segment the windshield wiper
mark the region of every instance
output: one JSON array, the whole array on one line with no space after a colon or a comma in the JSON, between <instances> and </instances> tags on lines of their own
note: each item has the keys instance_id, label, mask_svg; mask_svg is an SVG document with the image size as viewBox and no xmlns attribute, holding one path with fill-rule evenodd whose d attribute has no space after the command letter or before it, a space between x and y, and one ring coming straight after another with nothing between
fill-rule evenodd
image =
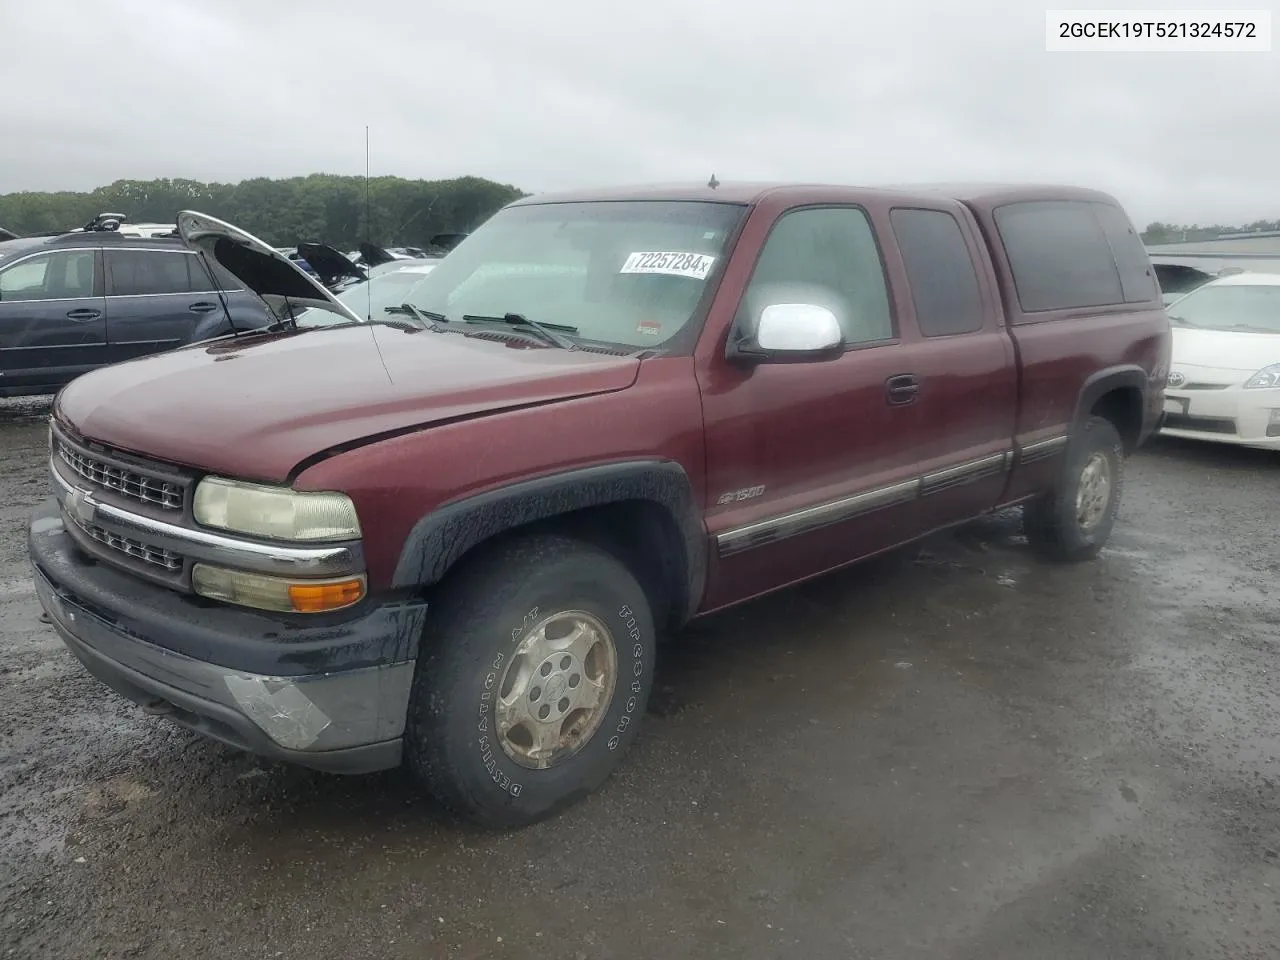
<instances>
[{"instance_id":1,"label":"windshield wiper","mask_svg":"<svg viewBox=\"0 0 1280 960\"><path fill-rule=\"evenodd\" d=\"M1233 324L1225 329L1259 332L1264 333L1280 333L1280 330L1253 324Z\"/></svg>"},{"instance_id":2,"label":"windshield wiper","mask_svg":"<svg viewBox=\"0 0 1280 960\"><path fill-rule=\"evenodd\" d=\"M385 308L384 312L391 314L409 315L424 328L436 332L442 332L440 324L450 322L445 315L435 312L422 310L410 303L405 302L399 306L390 306Z\"/></svg>"},{"instance_id":3,"label":"windshield wiper","mask_svg":"<svg viewBox=\"0 0 1280 960\"><path fill-rule=\"evenodd\" d=\"M1179 316L1173 315L1169 315L1170 321L1176 324L1191 327L1196 327L1199 326Z\"/></svg>"},{"instance_id":4,"label":"windshield wiper","mask_svg":"<svg viewBox=\"0 0 1280 960\"><path fill-rule=\"evenodd\" d=\"M464 315L462 318L465 323L493 323L525 328L536 333L538 338L551 345L568 350L578 349L576 345L555 331L561 331L571 334L576 334L579 328L572 326L537 322L517 313L507 313L502 316Z\"/></svg>"}]
</instances>

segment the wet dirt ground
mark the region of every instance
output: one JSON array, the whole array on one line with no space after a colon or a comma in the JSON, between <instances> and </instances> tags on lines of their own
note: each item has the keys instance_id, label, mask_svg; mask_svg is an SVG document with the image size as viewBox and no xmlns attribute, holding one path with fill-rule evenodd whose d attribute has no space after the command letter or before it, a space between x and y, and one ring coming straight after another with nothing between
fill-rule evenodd
<instances>
[{"instance_id":1,"label":"wet dirt ground","mask_svg":"<svg viewBox=\"0 0 1280 960\"><path fill-rule=\"evenodd\" d=\"M1131 460L1121 520L1111 546L1097 562L1064 569L1032 560L1009 518L996 518L908 553L823 579L696 625L666 646L655 701L635 751L604 791L554 821L512 834L489 834L456 824L395 774L348 780L259 762L145 716L96 685L40 622L25 563L25 517L46 491L44 405L0 400L0 957L277 958L805 958L995 960L999 958L1280 958L1280 456L1161 441Z\"/></svg>"}]
</instances>

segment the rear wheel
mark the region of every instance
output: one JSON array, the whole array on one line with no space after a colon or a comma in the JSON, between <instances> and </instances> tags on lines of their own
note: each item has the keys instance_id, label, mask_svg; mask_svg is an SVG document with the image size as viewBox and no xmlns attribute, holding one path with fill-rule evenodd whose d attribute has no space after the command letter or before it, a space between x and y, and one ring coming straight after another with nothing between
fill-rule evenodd
<instances>
[{"instance_id":1,"label":"rear wheel","mask_svg":"<svg viewBox=\"0 0 1280 960\"><path fill-rule=\"evenodd\" d=\"M538 536L510 543L469 562L443 587L419 656L406 729L406 757L411 769L441 801L464 817L490 826L518 826L545 818L593 792L606 781L635 737L652 685L656 641L646 596L628 569L613 556L591 545L556 536Z\"/></svg>"},{"instance_id":2,"label":"rear wheel","mask_svg":"<svg viewBox=\"0 0 1280 960\"><path fill-rule=\"evenodd\" d=\"M1124 445L1114 425L1104 418L1090 417L1069 442L1060 477L1053 491L1024 507L1024 530L1029 542L1038 552L1058 560L1077 561L1095 558L1109 538L1115 523L1123 483Z\"/></svg>"}]
</instances>

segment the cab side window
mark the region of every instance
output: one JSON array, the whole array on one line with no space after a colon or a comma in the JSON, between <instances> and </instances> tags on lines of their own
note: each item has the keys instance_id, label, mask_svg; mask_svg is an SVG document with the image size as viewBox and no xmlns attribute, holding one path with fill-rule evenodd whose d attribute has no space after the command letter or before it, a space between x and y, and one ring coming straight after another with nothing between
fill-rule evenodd
<instances>
[{"instance_id":1,"label":"cab side window","mask_svg":"<svg viewBox=\"0 0 1280 960\"><path fill-rule=\"evenodd\" d=\"M1126 302L1124 286L1112 249L1090 203L1079 201L1018 201L995 209L994 218L1008 258L1020 306L1026 313L1117 305Z\"/></svg>"},{"instance_id":2,"label":"cab side window","mask_svg":"<svg viewBox=\"0 0 1280 960\"><path fill-rule=\"evenodd\" d=\"M111 294L115 296L129 296L188 293L209 290L209 280L194 255L179 251L157 250L109 250L105 251L108 273L111 279Z\"/></svg>"},{"instance_id":3,"label":"cab side window","mask_svg":"<svg viewBox=\"0 0 1280 960\"><path fill-rule=\"evenodd\" d=\"M905 266L920 333L927 337L947 336L976 332L982 328L984 320L983 303L977 274L961 228L955 218L945 211L921 209L895 209L890 215L893 229Z\"/></svg>"},{"instance_id":4,"label":"cab side window","mask_svg":"<svg viewBox=\"0 0 1280 960\"><path fill-rule=\"evenodd\" d=\"M871 223L863 210L851 207L800 208L781 215L768 235L742 301L748 315L738 318L752 324L767 305L783 303L804 303L827 307L838 317L848 346L894 339L895 330L883 265Z\"/></svg>"},{"instance_id":5,"label":"cab side window","mask_svg":"<svg viewBox=\"0 0 1280 960\"><path fill-rule=\"evenodd\" d=\"M0 301L22 301L87 298L94 296L95 280L95 259L93 251L80 250L49 253L29 258L0 271Z\"/></svg>"}]
</instances>

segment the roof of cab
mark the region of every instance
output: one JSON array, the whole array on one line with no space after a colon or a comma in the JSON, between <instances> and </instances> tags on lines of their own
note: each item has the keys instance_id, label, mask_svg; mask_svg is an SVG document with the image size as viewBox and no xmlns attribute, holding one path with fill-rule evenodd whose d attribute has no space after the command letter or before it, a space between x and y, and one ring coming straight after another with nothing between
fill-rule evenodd
<instances>
[{"instance_id":1,"label":"roof of cab","mask_svg":"<svg viewBox=\"0 0 1280 960\"><path fill-rule=\"evenodd\" d=\"M1088 200L1115 203L1114 198L1101 191L1069 185L965 182L868 186L793 182L722 182L713 187L706 183L649 184L607 187L531 195L513 202L511 206L590 201L694 201L746 204L758 203L767 196L784 198L788 195L807 200L824 192L843 199L853 193L876 194L888 197L937 196L977 206L992 207L1011 202L1034 200Z\"/></svg>"}]
</instances>

